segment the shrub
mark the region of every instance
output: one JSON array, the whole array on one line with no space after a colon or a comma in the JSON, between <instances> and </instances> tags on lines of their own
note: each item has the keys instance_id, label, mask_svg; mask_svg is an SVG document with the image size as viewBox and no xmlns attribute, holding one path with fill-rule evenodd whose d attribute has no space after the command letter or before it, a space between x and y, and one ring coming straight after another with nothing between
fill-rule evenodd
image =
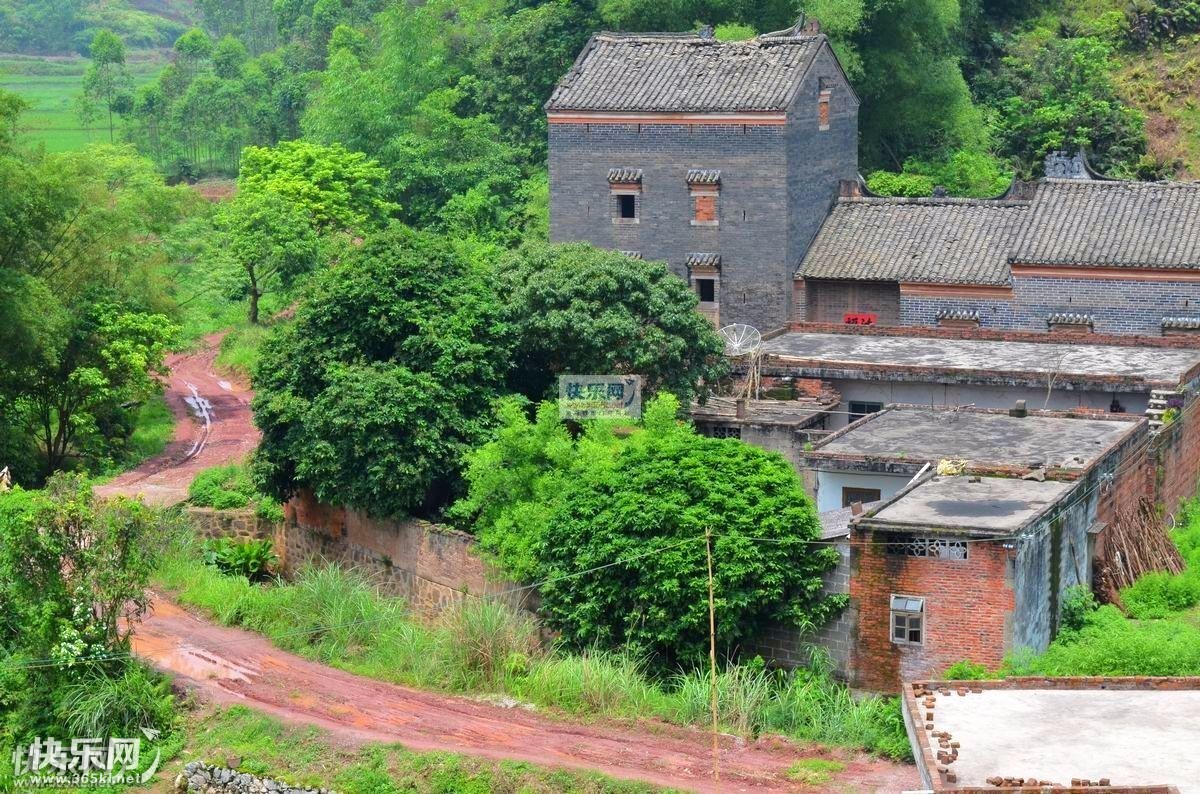
<instances>
[{"instance_id":1,"label":"shrub","mask_svg":"<svg viewBox=\"0 0 1200 794\"><path fill-rule=\"evenodd\" d=\"M1177 575L1161 572L1154 572L1143 575L1132 585L1121 591L1121 598L1131 617L1138 619L1164 618L1178 612L1186 610L1200 603L1200 578L1189 570Z\"/></svg>"},{"instance_id":2,"label":"shrub","mask_svg":"<svg viewBox=\"0 0 1200 794\"><path fill-rule=\"evenodd\" d=\"M268 539L237 541L229 538L221 538L206 541L203 547L202 558L206 564L211 565L228 574L245 577L252 582L268 579L279 560L272 548L272 541Z\"/></svg>"},{"instance_id":3,"label":"shrub","mask_svg":"<svg viewBox=\"0 0 1200 794\"><path fill-rule=\"evenodd\" d=\"M984 680L996 676L987 670L986 666L967 660L962 660L948 667L942 677L946 680Z\"/></svg>"},{"instance_id":4,"label":"shrub","mask_svg":"<svg viewBox=\"0 0 1200 794\"><path fill-rule=\"evenodd\" d=\"M252 500L256 492L246 470L242 464L235 463L227 465L214 467L201 471L189 486L189 500L193 505L220 509L234 509L246 507Z\"/></svg>"},{"instance_id":5,"label":"shrub","mask_svg":"<svg viewBox=\"0 0 1200 794\"><path fill-rule=\"evenodd\" d=\"M1067 588L1063 596L1061 610L1061 622L1064 629L1077 630L1083 627L1088 616L1100 606L1089 586L1078 584Z\"/></svg>"},{"instance_id":6,"label":"shrub","mask_svg":"<svg viewBox=\"0 0 1200 794\"><path fill-rule=\"evenodd\" d=\"M175 703L168 679L135 662L130 662L120 671L115 673L93 668L63 690L58 707L60 719L70 735L79 737L136 736L141 728L169 729L175 720Z\"/></svg>"},{"instance_id":7,"label":"shrub","mask_svg":"<svg viewBox=\"0 0 1200 794\"><path fill-rule=\"evenodd\" d=\"M451 668L455 673L455 684L464 688L499 689L508 677L525 674L533 657L539 653L538 630L532 618L508 606L489 599L467 598L441 616L448 635L447 650Z\"/></svg>"}]
</instances>

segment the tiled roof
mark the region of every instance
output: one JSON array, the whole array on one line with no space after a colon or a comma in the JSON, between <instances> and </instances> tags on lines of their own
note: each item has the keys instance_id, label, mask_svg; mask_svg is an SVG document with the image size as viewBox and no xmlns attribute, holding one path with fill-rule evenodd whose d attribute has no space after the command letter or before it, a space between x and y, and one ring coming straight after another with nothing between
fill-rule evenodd
<instances>
[{"instance_id":1,"label":"tiled roof","mask_svg":"<svg viewBox=\"0 0 1200 794\"><path fill-rule=\"evenodd\" d=\"M687 256L685 264L688 268L699 267L710 267L719 268L721 263L721 255L718 253L692 253Z\"/></svg>"},{"instance_id":2,"label":"tiled roof","mask_svg":"<svg viewBox=\"0 0 1200 794\"><path fill-rule=\"evenodd\" d=\"M623 254L630 258L638 260L642 259L644 257L640 251L630 250L620 250L619 253Z\"/></svg>"},{"instance_id":3,"label":"tiled roof","mask_svg":"<svg viewBox=\"0 0 1200 794\"><path fill-rule=\"evenodd\" d=\"M1050 325L1071 325L1094 326L1094 315L1083 313L1053 313L1047 316L1047 323Z\"/></svg>"},{"instance_id":4,"label":"tiled roof","mask_svg":"<svg viewBox=\"0 0 1200 794\"><path fill-rule=\"evenodd\" d=\"M981 318L978 310L942 308L936 313L936 319L941 320L974 321L979 322Z\"/></svg>"},{"instance_id":5,"label":"tiled roof","mask_svg":"<svg viewBox=\"0 0 1200 794\"><path fill-rule=\"evenodd\" d=\"M748 41L724 42L691 34L623 34L606 32L594 35L546 102L546 111L738 112L743 111L785 111L789 106L809 65L824 41L824 35L761 36Z\"/></svg>"},{"instance_id":6,"label":"tiled roof","mask_svg":"<svg viewBox=\"0 0 1200 794\"><path fill-rule=\"evenodd\" d=\"M1040 184L1029 214L1029 222L1019 236L1010 261L1019 264L1137 266L1168 268L1198 268L1200 262L1200 182L1137 182L1051 179Z\"/></svg>"},{"instance_id":7,"label":"tiled roof","mask_svg":"<svg viewBox=\"0 0 1200 794\"><path fill-rule=\"evenodd\" d=\"M1161 323L1161 327L1165 329L1185 329L1189 330L1196 329L1200 329L1200 318L1175 316L1176 317L1163 317Z\"/></svg>"},{"instance_id":8,"label":"tiled roof","mask_svg":"<svg viewBox=\"0 0 1200 794\"><path fill-rule=\"evenodd\" d=\"M954 199L851 198L839 200L824 223L796 273L803 278L816 278L997 285L1009 284L1010 276L1007 255L1028 213L1029 203L1021 201Z\"/></svg>"},{"instance_id":9,"label":"tiled roof","mask_svg":"<svg viewBox=\"0 0 1200 794\"><path fill-rule=\"evenodd\" d=\"M718 169L690 169L687 173L686 180L689 185L712 185L719 184L721 171Z\"/></svg>"},{"instance_id":10,"label":"tiled roof","mask_svg":"<svg viewBox=\"0 0 1200 794\"><path fill-rule=\"evenodd\" d=\"M608 172L608 181L611 183L641 183L643 174L642 169L634 168L610 168Z\"/></svg>"}]
</instances>

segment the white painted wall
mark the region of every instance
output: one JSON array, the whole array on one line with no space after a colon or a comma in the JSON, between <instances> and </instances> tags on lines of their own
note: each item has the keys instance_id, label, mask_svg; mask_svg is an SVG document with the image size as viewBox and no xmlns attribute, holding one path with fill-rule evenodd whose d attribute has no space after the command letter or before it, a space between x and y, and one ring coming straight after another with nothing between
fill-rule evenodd
<instances>
[{"instance_id":1,"label":"white painted wall","mask_svg":"<svg viewBox=\"0 0 1200 794\"><path fill-rule=\"evenodd\" d=\"M906 475L866 474L817 470L817 505L819 513L842 508L842 487L880 489L881 499L889 499L908 483L912 476Z\"/></svg>"},{"instance_id":2,"label":"white painted wall","mask_svg":"<svg viewBox=\"0 0 1200 794\"><path fill-rule=\"evenodd\" d=\"M837 410L846 412L850 401L942 406L974 405L981 408L1011 408L1018 400L1025 399L1029 409L1067 410L1080 407L1108 410L1114 394L1106 391L1070 391L1059 389L1053 389L1047 406L1047 389L1040 387L1009 387L856 380L836 380L832 383L842 396L842 403ZM1145 393L1117 393L1117 397L1127 413L1141 416L1146 409L1149 395ZM849 418L844 412L830 417L829 429L840 429L848 424Z\"/></svg>"}]
</instances>

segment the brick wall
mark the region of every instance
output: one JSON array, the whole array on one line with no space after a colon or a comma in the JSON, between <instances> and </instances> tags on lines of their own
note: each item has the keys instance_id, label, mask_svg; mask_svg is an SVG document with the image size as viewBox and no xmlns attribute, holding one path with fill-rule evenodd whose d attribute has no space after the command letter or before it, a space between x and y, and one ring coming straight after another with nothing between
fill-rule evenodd
<instances>
[{"instance_id":1,"label":"brick wall","mask_svg":"<svg viewBox=\"0 0 1200 794\"><path fill-rule=\"evenodd\" d=\"M890 555L882 543L890 539L889 534L858 529L851 533L851 598L856 609L855 648L851 677L854 686L877 691L896 692L902 680L929 677L966 658L994 667L1001 663L1006 649L1006 622L1015 605L1014 585L1009 574L1010 552L997 543L971 543L967 560L957 561ZM898 645L890 640L890 597L893 593L925 598L925 637L923 645Z\"/></svg>"},{"instance_id":2,"label":"brick wall","mask_svg":"<svg viewBox=\"0 0 1200 794\"><path fill-rule=\"evenodd\" d=\"M1200 472L1200 406L1196 405L1197 397L1193 397L1183 408L1179 419L1160 430L1154 446L1154 459L1157 494L1157 502L1170 516L1175 513L1182 502L1196 495Z\"/></svg>"},{"instance_id":3,"label":"brick wall","mask_svg":"<svg viewBox=\"0 0 1200 794\"><path fill-rule=\"evenodd\" d=\"M517 587L476 554L476 543L471 536L421 520L408 518L398 520L376 519L359 512L320 504L308 494L301 494L286 505L280 552L285 573L291 573L308 561L335 562L355 566L374 576L390 594L405 598L415 610L429 614L435 613L468 597L501 593ZM536 596L528 591L503 597L511 605L532 610L536 608Z\"/></svg>"},{"instance_id":4,"label":"brick wall","mask_svg":"<svg viewBox=\"0 0 1200 794\"><path fill-rule=\"evenodd\" d=\"M898 283L880 282L806 280L807 308L805 317L814 322L842 323L846 313L872 313L877 315L877 325L898 325L901 321L901 297Z\"/></svg>"},{"instance_id":5,"label":"brick wall","mask_svg":"<svg viewBox=\"0 0 1200 794\"><path fill-rule=\"evenodd\" d=\"M1136 334L1158 336L1162 334L1161 321L1166 316L1200 316L1200 284L1185 282L1116 280L1013 275L1013 300L949 298L908 295L901 296L901 322L906 325L935 326L937 313L942 309L979 311L982 326L988 328L1035 331L1047 331L1047 317L1054 313L1080 313L1093 315L1097 334Z\"/></svg>"}]
</instances>

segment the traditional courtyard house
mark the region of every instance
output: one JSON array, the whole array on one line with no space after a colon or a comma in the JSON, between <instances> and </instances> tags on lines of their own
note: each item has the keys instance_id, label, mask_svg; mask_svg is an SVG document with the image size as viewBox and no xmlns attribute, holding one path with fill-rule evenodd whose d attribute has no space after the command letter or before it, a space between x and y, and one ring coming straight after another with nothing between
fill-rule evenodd
<instances>
[{"instance_id":1,"label":"traditional courtyard house","mask_svg":"<svg viewBox=\"0 0 1200 794\"><path fill-rule=\"evenodd\" d=\"M595 34L546 102L549 131L550 233L552 241L586 241L647 259L663 260L696 291L702 311L718 324L742 322L766 329L784 325L791 316L791 276L837 195L841 181L857 177L857 99L827 41L814 27L798 27L740 42L718 42L709 27L696 34Z\"/></svg>"}]
</instances>

